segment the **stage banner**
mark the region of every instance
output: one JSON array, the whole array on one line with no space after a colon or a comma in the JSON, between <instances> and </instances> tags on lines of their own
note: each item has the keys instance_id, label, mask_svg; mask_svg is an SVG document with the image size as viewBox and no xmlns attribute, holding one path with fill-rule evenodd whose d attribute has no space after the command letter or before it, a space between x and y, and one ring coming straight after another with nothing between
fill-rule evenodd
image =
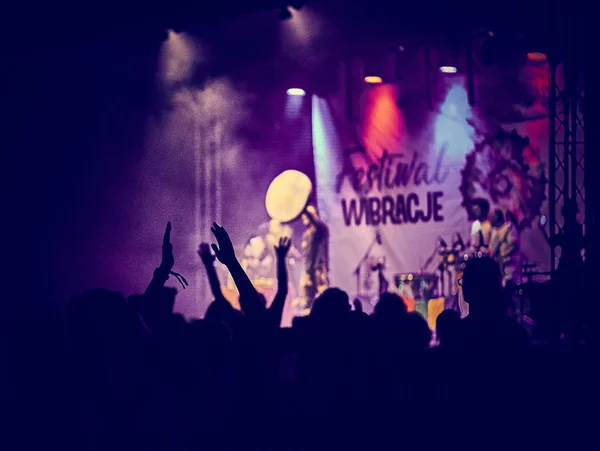
<instances>
[{"instance_id":1,"label":"stage banner","mask_svg":"<svg viewBox=\"0 0 600 451\"><path fill-rule=\"evenodd\" d=\"M403 111L398 108L396 88L390 84L372 87L363 98L358 126L352 124L353 132L348 134L348 121L330 99L313 97L313 144L316 175L316 194L319 213L330 228L330 266L331 284L347 291L352 296L377 296L378 277L373 268L382 262L385 277L393 286L395 274L435 273L439 264L438 251L441 239L449 245L462 241L468 245L472 220L469 213L474 198L487 198L492 207L510 211L522 230L533 230L539 243L535 223L543 207L546 196L545 164L538 148L517 131L498 128L488 133L484 128L485 121L476 117L469 104L463 83L459 81L448 87L444 102L434 111ZM527 257L541 261L546 257L533 249ZM456 293L456 287L449 286L451 292Z\"/></svg>"}]
</instances>

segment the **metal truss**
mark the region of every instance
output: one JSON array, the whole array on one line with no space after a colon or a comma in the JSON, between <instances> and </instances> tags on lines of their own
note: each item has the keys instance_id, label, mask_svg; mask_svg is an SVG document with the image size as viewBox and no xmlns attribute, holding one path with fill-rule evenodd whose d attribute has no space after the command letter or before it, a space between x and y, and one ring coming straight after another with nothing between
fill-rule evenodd
<instances>
[{"instance_id":1,"label":"metal truss","mask_svg":"<svg viewBox=\"0 0 600 451\"><path fill-rule=\"evenodd\" d=\"M584 165L585 160L584 129L584 82L583 65L578 53L582 47L579 23L574 12L562 11L567 13L557 19L555 33L557 41L550 55L550 85L549 108L550 135L549 144L549 219L551 251L551 272L556 270L560 256L560 248L555 237L564 232L564 220L561 209L565 201L573 198L577 203L581 220L585 225L586 205ZM563 237L568 240L569 236Z\"/></svg>"}]
</instances>

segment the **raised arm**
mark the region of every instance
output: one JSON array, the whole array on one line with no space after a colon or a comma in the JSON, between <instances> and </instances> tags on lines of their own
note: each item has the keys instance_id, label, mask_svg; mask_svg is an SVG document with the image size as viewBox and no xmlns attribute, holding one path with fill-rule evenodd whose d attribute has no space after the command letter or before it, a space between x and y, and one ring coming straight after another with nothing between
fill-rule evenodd
<instances>
[{"instance_id":1,"label":"raised arm","mask_svg":"<svg viewBox=\"0 0 600 451\"><path fill-rule=\"evenodd\" d=\"M288 292L288 278L286 260L287 255L291 245L291 239L283 236L279 241L279 245L275 247L277 258L277 270L278 290L272 303L268 310L269 321L274 327L280 327L284 307Z\"/></svg>"},{"instance_id":2,"label":"raised arm","mask_svg":"<svg viewBox=\"0 0 600 451\"><path fill-rule=\"evenodd\" d=\"M211 230L216 239L218 244L212 244L212 248L216 256L220 262L227 266L238 289L240 296L240 306L243 312L248 316L261 314L265 312L265 308L261 301L257 291L237 259L235 253L230 237L224 228L213 222Z\"/></svg>"},{"instance_id":3,"label":"raised arm","mask_svg":"<svg viewBox=\"0 0 600 451\"><path fill-rule=\"evenodd\" d=\"M215 299L215 301L220 302L226 301L226 300L222 292L220 283L217 274L216 270L214 266L215 256L211 253L209 243L201 243L198 251L198 255L199 255L207 273L211 290Z\"/></svg>"},{"instance_id":4,"label":"raised arm","mask_svg":"<svg viewBox=\"0 0 600 451\"><path fill-rule=\"evenodd\" d=\"M147 324L151 326L158 324L161 320L161 317L165 315L165 309L160 305L161 299L161 291L170 275L174 275L181 284L184 289L188 284L184 277L172 271L174 264L173 247L171 243L171 222L168 221L163 238L161 263L155 270L152 279L143 296L142 313Z\"/></svg>"},{"instance_id":5,"label":"raised arm","mask_svg":"<svg viewBox=\"0 0 600 451\"><path fill-rule=\"evenodd\" d=\"M162 255L161 262L158 268L155 269L153 277L144 294L144 298L151 298L156 299L160 296L160 291L168 279L171 271L174 265L173 247L170 241L171 227L171 222L168 222L164 233L162 247Z\"/></svg>"}]
</instances>

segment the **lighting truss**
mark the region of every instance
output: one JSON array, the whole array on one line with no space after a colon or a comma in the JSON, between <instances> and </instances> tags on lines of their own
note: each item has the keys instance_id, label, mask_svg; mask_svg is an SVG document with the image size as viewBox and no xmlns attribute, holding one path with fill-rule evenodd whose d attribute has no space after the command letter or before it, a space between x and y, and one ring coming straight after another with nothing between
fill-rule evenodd
<instances>
[{"instance_id":1,"label":"lighting truss","mask_svg":"<svg viewBox=\"0 0 600 451\"><path fill-rule=\"evenodd\" d=\"M555 237L563 233L564 223L561 207L566 199L576 199L581 219L585 225L586 205L584 167L585 158L584 111L583 107L584 95L584 78L581 61L577 55L580 36L577 31L576 14L572 13L556 20L561 24L556 34L562 40L554 46L554 53L550 55L550 85L549 108L550 135L549 144L549 219L551 251L551 269L553 273L557 269L560 256L560 248ZM564 236L567 240L572 237Z\"/></svg>"}]
</instances>

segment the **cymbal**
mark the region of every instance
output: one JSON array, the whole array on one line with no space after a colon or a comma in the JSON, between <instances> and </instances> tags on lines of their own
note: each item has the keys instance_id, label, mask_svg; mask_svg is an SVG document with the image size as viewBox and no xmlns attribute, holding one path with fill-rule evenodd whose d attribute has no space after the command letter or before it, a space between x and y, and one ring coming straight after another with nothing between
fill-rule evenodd
<instances>
[{"instance_id":1,"label":"cymbal","mask_svg":"<svg viewBox=\"0 0 600 451\"><path fill-rule=\"evenodd\" d=\"M265 204L267 212L271 218L283 223L291 222L300 216L308 203L310 195L312 191L312 183L306 174L296 170L286 170L277 176L271 183L266 193Z\"/></svg>"}]
</instances>

